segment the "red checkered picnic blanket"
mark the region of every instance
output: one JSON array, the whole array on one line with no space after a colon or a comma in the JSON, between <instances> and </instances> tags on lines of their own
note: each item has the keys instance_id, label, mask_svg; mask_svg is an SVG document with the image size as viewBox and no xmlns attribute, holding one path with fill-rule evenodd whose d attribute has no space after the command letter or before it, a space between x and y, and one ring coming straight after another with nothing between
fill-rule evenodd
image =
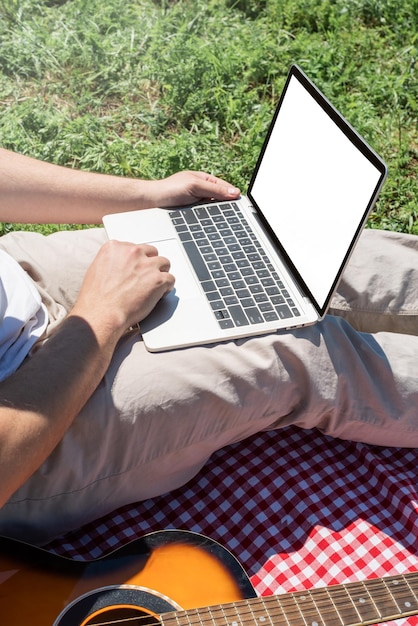
<instances>
[{"instance_id":1,"label":"red checkered picnic blanket","mask_svg":"<svg viewBox=\"0 0 418 626\"><path fill-rule=\"evenodd\" d=\"M173 528L195 531L213 538L231 551L246 569L257 592L266 595L409 572L418 570L418 450L378 447L332 439L314 431L304 431L292 427L283 430L266 432L220 450L194 479L182 488L163 496L125 507L52 543L48 547L57 553L76 558L96 558L152 531ZM418 624L418 618L411 617L402 624Z\"/></svg>"}]
</instances>

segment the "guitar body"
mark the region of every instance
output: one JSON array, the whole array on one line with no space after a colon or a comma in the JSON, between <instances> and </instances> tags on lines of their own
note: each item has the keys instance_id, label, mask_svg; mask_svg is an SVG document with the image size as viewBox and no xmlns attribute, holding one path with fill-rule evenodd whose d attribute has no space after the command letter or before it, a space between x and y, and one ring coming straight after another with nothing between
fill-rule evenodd
<instances>
[{"instance_id":1,"label":"guitar body","mask_svg":"<svg viewBox=\"0 0 418 626\"><path fill-rule=\"evenodd\" d=\"M219 544L201 535L185 531L170 530L151 533L104 557L93 561L76 561L54 555L44 550L5 538L0 538L0 622L8 626L89 626L95 624L108 624L116 622L131 624L159 623L158 615L166 612L230 602L255 597L255 592L246 573L233 555Z\"/></svg>"},{"instance_id":2,"label":"guitar body","mask_svg":"<svg viewBox=\"0 0 418 626\"><path fill-rule=\"evenodd\" d=\"M152 533L100 559L87 562L73 561L13 540L0 538L0 624L6 626L108 626L212 626L237 626L244 624L273 624L277 626L336 626L367 626L418 614L418 572L265 597L257 597L245 571L231 553L214 541L195 533L174 530Z\"/></svg>"}]
</instances>

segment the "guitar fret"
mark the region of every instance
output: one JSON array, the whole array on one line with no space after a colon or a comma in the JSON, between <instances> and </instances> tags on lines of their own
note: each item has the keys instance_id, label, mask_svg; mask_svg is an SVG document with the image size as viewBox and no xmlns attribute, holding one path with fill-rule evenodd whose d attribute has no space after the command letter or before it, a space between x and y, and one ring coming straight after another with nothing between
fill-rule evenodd
<instances>
[{"instance_id":1,"label":"guitar fret","mask_svg":"<svg viewBox=\"0 0 418 626\"><path fill-rule=\"evenodd\" d=\"M351 583L349 589L345 586L349 596L360 616L360 623L378 623L382 617L368 591L366 586L361 582L359 583Z\"/></svg>"},{"instance_id":2,"label":"guitar fret","mask_svg":"<svg viewBox=\"0 0 418 626\"><path fill-rule=\"evenodd\" d=\"M416 595L413 590L412 586L414 578L408 574L408 580L403 576L386 578L381 580L392 597L398 608L399 612L406 613L413 613L414 611L418 611L418 600Z\"/></svg>"},{"instance_id":3,"label":"guitar fret","mask_svg":"<svg viewBox=\"0 0 418 626\"><path fill-rule=\"evenodd\" d=\"M223 619L222 621L230 626L240 626L242 623L241 617L241 613L239 613L235 604L231 605L223 605L222 611Z\"/></svg>"},{"instance_id":4,"label":"guitar fret","mask_svg":"<svg viewBox=\"0 0 418 626\"><path fill-rule=\"evenodd\" d=\"M218 617L218 622L219 620L219 615L220 617L221 615L224 620L223 610L222 612L222 607L218 606L219 607L213 606L215 607L208 606L207 611L208 617L211 622L215 624L217 623L216 617Z\"/></svg>"},{"instance_id":5,"label":"guitar fret","mask_svg":"<svg viewBox=\"0 0 418 626\"><path fill-rule=\"evenodd\" d=\"M161 625L168 626L181 626L179 625L187 626L189 623L188 616L189 615L182 611L180 612L171 612L163 614L160 619Z\"/></svg>"},{"instance_id":6,"label":"guitar fret","mask_svg":"<svg viewBox=\"0 0 418 626\"><path fill-rule=\"evenodd\" d=\"M288 618L285 611L284 606L286 603L284 599L288 600L286 595L281 595L279 596L274 596L263 600L264 605L268 610L268 615L269 613L271 623L275 626L290 626Z\"/></svg>"},{"instance_id":7,"label":"guitar fret","mask_svg":"<svg viewBox=\"0 0 418 626\"><path fill-rule=\"evenodd\" d=\"M190 618L190 611L179 611L175 612L171 612L165 613L161 615L160 620L162 626L191 626L192 622Z\"/></svg>"},{"instance_id":8,"label":"guitar fret","mask_svg":"<svg viewBox=\"0 0 418 626\"><path fill-rule=\"evenodd\" d=\"M182 616L184 619L180 621L180 619L177 620L178 622L177 626L192 626L192 623L190 619L190 615L189 612L184 612L183 611Z\"/></svg>"},{"instance_id":9,"label":"guitar fret","mask_svg":"<svg viewBox=\"0 0 418 626\"><path fill-rule=\"evenodd\" d=\"M415 599L417 599L418 589L418 572L413 572L415 573L410 573L402 576L402 580L406 582L411 590L411 592ZM386 579L387 581L395 579L395 577L391 577Z\"/></svg>"},{"instance_id":10,"label":"guitar fret","mask_svg":"<svg viewBox=\"0 0 418 626\"><path fill-rule=\"evenodd\" d=\"M399 614L400 608L393 596L389 591L388 588L381 579L368 580L366 586L379 614L387 616L395 616Z\"/></svg>"},{"instance_id":11,"label":"guitar fret","mask_svg":"<svg viewBox=\"0 0 418 626\"><path fill-rule=\"evenodd\" d=\"M343 625L361 623L361 617L345 586L343 585L336 585L328 588L327 590L328 594L332 600L335 608Z\"/></svg>"},{"instance_id":12,"label":"guitar fret","mask_svg":"<svg viewBox=\"0 0 418 626\"><path fill-rule=\"evenodd\" d=\"M296 592L292 594L296 607L297 614L296 623L302 623L306 626L325 626L323 619L319 612L317 607L309 591L304 592Z\"/></svg>"},{"instance_id":13,"label":"guitar fret","mask_svg":"<svg viewBox=\"0 0 418 626\"><path fill-rule=\"evenodd\" d=\"M225 624L229 626L242 626L247 621L249 614L252 622L252 612L248 600L238 602L225 604L218 607L210 607L211 616L214 623L219 624Z\"/></svg>"},{"instance_id":14,"label":"guitar fret","mask_svg":"<svg viewBox=\"0 0 418 626\"><path fill-rule=\"evenodd\" d=\"M278 596L277 598L284 616L286 620L287 626L305 626L305 623L295 601L293 594L287 594L289 595Z\"/></svg>"},{"instance_id":15,"label":"guitar fret","mask_svg":"<svg viewBox=\"0 0 418 626\"><path fill-rule=\"evenodd\" d=\"M260 626L289 626L288 620L281 606L278 596L271 596L271 597L248 600L222 605L222 616L217 612L215 616L215 607L211 607L212 612L215 623L219 624L222 623L228 626L243 626L247 623L256 624ZM196 610L200 613L201 609Z\"/></svg>"},{"instance_id":16,"label":"guitar fret","mask_svg":"<svg viewBox=\"0 0 418 626\"><path fill-rule=\"evenodd\" d=\"M272 618L271 611L266 609L266 604L264 600L260 598L260 600L249 604L253 619L253 623L262 626L273 626L276 622Z\"/></svg>"},{"instance_id":17,"label":"guitar fret","mask_svg":"<svg viewBox=\"0 0 418 626\"><path fill-rule=\"evenodd\" d=\"M332 601L328 592L327 588L319 588L311 591L311 596L316 606L318 612L322 619L322 621L325 626L329 625L336 626L339 624L343 624L341 617Z\"/></svg>"},{"instance_id":18,"label":"guitar fret","mask_svg":"<svg viewBox=\"0 0 418 626\"><path fill-rule=\"evenodd\" d=\"M197 626L204 624L214 624L214 622L210 611L208 607L196 609L191 609L187 611L178 611L174 613L169 613L161 615L161 621L164 626L176 626L173 622L177 622L177 626Z\"/></svg>"},{"instance_id":19,"label":"guitar fret","mask_svg":"<svg viewBox=\"0 0 418 626\"><path fill-rule=\"evenodd\" d=\"M262 599L250 600L246 600L238 602L221 605L218 607L209 607L212 622L216 624L225 624L229 626L242 626L249 621L253 624L257 622L261 626L273 626L273 622L271 618L271 610L266 610L265 604ZM267 600L275 600L274 597ZM203 611L198 608L200 614Z\"/></svg>"},{"instance_id":20,"label":"guitar fret","mask_svg":"<svg viewBox=\"0 0 418 626\"><path fill-rule=\"evenodd\" d=\"M231 626L238 626L242 624L240 612L239 614L235 605L228 605L230 604L222 606L222 618L220 621Z\"/></svg>"},{"instance_id":21,"label":"guitar fret","mask_svg":"<svg viewBox=\"0 0 418 626\"><path fill-rule=\"evenodd\" d=\"M296 592L294 595L295 599L298 604L299 609L304 619L306 626L326 626L316 604L314 599L315 591L305 591L301 592Z\"/></svg>"}]
</instances>

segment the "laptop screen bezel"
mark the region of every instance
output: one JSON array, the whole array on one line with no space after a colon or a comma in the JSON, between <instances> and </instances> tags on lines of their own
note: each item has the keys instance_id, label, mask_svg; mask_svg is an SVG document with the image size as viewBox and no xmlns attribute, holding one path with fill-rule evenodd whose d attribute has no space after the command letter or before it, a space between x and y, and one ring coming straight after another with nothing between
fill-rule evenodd
<instances>
[{"instance_id":1,"label":"laptop screen bezel","mask_svg":"<svg viewBox=\"0 0 418 626\"><path fill-rule=\"evenodd\" d=\"M372 210L387 175L387 166L381 158L351 125L307 76L298 65L293 64L290 69L280 98L268 130L248 187L247 195L257 213L258 217L273 243L296 279L304 295L308 297L317 312L319 319L325 316L331 300L350 257L356 242L362 231ZM379 173L379 178L352 239L323 304L319 304L288 255L284 246L280 240L272 230L260 207L252 194L252 190L276 121L292 77L295 77L345 135L375 167Z\"/></svg>"}]
</instances>

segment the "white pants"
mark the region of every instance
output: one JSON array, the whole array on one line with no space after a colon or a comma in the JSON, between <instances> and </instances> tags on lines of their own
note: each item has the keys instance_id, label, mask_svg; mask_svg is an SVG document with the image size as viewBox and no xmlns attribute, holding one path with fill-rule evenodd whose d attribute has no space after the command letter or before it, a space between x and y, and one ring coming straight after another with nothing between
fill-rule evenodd
<instances>
[{"instance_id":1,"label":"white pants","mask_svg":"<svg viewBox=\"0 0 418 626\"><path fill-rule=\"evenodd\" d=\"M331 436L386 446L418 447L418 237L367 230L362 235L332 304L331 314L313 327L227 343L154 354L146 352L138 332L131 332L121 340L106 376L51 456L0 511L0 533L39 544L101 516L122 505L152 497L180 486L194 476L215 450L264 429L278 429L291 424L308 429L317 428ZM36 233L14 233L0 238L0 246L18 260L34 279L51 314L51 328L65 316L75 299L86 268L104 240L103 229L63 232L45 237Z\"/></svg>"}]
</instances>

